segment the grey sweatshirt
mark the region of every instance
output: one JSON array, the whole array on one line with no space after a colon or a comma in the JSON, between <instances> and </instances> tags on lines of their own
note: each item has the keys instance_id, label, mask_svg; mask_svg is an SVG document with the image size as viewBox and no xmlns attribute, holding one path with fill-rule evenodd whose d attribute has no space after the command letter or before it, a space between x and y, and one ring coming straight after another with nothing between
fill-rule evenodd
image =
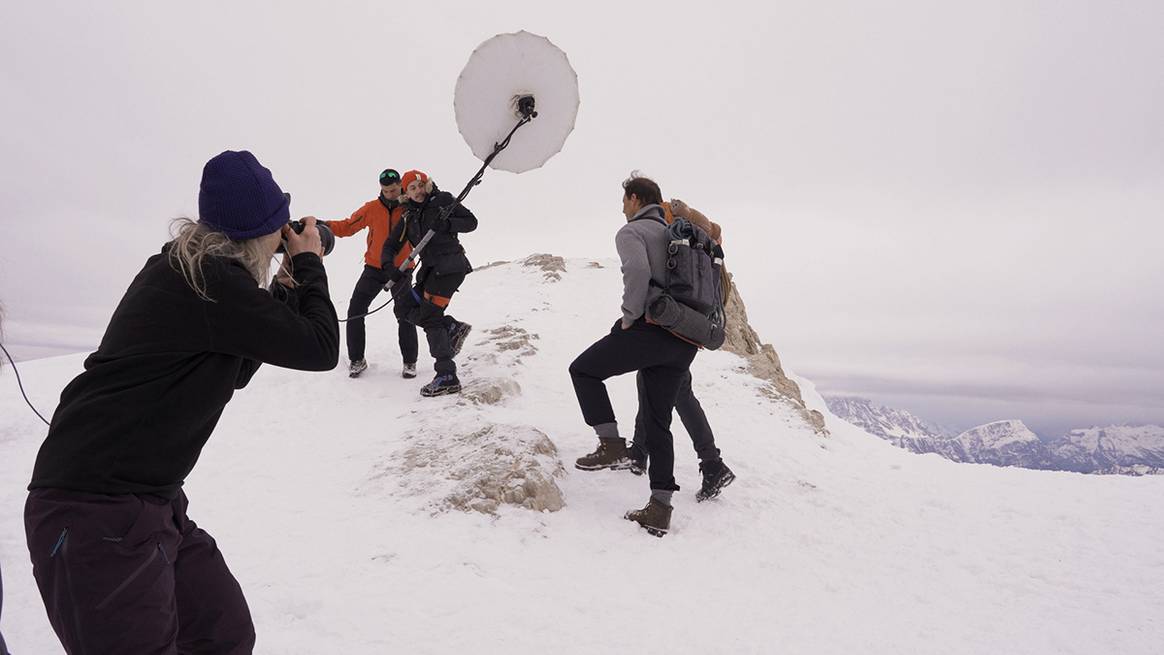
<instances>
[{"instance_id":1,"label":"grey sweatshirt","mask_svg":"<svg viewBox=\"0 0 1164 655\"><path fill-rule=\"evenodd\" d=\"M622 305L622 324L625 328L644 315L648 305L660 296L667 279L666 263L668 242L667 229L663 223L663 210L658 204L652 204L644 207L623 227L616 233L615 242L620 259L624 286ZM659 286L651 286L651 279ZM651 216L657 216L659 220L654 220Z\"/></svg>"}]
</instances>

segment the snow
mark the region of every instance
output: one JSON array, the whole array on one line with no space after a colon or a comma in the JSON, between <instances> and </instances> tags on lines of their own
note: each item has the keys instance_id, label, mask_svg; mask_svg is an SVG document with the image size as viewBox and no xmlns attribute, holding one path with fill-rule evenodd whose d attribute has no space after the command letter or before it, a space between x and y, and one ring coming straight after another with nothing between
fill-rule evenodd
<instances>
[{"instance_id":1,"label":"snow","mask_svg":"<svg viewBox=\"0 0 1164 655\"><path fill-rule=\"evenodd\" d=\"M702 352L694 365L694 385L738 480L713 502L695 503L700 478L688 438L676 420L678 492L671 535L656 540L620 517L648 499L647 480L624 472L582 473L571 462L594 447L594 437L582 421L565 368L618 318L620 280L616 263L568 260L560 272L543 259L482 269L468 279L451 312L476 326L462 355L463 377L487 392L470 398L421 399L418 380L401 380L391 316L369 317L369 372L351 381L343 370L314 374L264 367L232 401L187 485L191 517L214 535L247 595L259 633L259 653L587 653L673 652L804 653L1157 653L1164 638L1164 503L1164 477L1097 476L964 464L903 451L831 416L809 381L797 378L810 406L827 414L831 437L818 437L787 404L766 398L737 356ZM23 405L9 371L0 373L0 561L4 576L3 634L17 654L60 654L32 580L22 529L23 490L45 429ZM540 432L557 448L521 462L552 476L566 503L559 512L537 512L507 503L480 512L449 501L465 493L466 462L497 445L538 444ZM76 355L24 363L20 369L38 407L47 411L84 360ZM625 429L634 415L633 377L611 383L616 409ZM333 296L345 298L354 279L332 275ZM476 447L465 435L488 434Z\"/></svg>"}]
</instances>

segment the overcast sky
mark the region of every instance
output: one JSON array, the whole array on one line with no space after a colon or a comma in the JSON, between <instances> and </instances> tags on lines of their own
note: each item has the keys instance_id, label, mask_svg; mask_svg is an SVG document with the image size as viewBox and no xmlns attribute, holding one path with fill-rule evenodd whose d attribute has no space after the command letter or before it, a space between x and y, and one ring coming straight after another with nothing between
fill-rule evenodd
<instances>
[{"instance_id":1,"label":"overcast sky","mask_svg":"<svg viewBox=\"0 0 1164 655\"><path fill-rule=\"evenodd\" d=\"M224 149L251 149L293 196L292 213L341 218L375 195L380 169L420 167L455 193L479 166L456 130L451 94L458 74L476 45L495 34L523 29L547 36L566 52L579 76L581 105L575 130L562 151L542 169L519 175L492 171L466 202L481 219L481 229L463 240L476 264L538 252L613 258L612 234L621 224L619 183L632 168L654 176L668 197L679 197L723 223L730 261L757 329L791 367L827 391L866 395L958 429L994 419L1020 418L1041 433L1122 421L1164 423L1164 224L1164 2L1118 2L530 3L256 2L4 2L0 12L0 297L8 315L7 339L24 357L94 348L118 299L145 258L165 241L170 217L193 214L203 162ZM334 297L345 304L359 269L363 240L349 238L329 261ZM465 293L505 293L466 285Z\"/></svg>"}]
</instances>

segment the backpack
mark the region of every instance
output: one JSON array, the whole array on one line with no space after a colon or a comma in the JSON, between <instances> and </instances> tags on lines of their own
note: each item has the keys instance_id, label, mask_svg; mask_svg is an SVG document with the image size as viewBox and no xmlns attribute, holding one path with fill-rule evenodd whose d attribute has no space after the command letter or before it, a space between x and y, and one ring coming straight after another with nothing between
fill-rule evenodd
<instances>
[{"instance_id":1,"label":"backpack","mask_svg":"<svg viewBox=\"0 0 1164 655\"><path fill-rule=\"evenodd\" d=\"M716 350L724 344L726 325L724 289L722 282L723 251L717 242L701 228L682 218L677 218L667 229L668 240L667 279L662 295L647 308L647 319L667 329L680 338L705 348Z\"/></svg>"}]
</instances>

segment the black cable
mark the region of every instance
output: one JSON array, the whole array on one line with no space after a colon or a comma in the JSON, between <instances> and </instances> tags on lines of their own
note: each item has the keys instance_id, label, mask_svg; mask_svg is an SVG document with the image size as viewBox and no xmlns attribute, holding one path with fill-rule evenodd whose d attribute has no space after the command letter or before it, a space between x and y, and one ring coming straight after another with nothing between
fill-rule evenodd
<instances>
[{"instance_id":1,"label":"black cable","mask_svg":"<svg viewBox=\"0 0 1164 655\"><path fill-rule=\"evenodd\" d=\"M394 301L394 297L390 297L384 304L377 308L362 314L354 316L350 316L345 319L337 319L341 323L347 322L353 319L362 318L366 317L379 311L386 307Z\"/></svg>"},{"instance_id":2,"label":"black cable","mask_svg":"<svg viewBox=\"0 0 1164 655\"><path fill-rule=\"evenodd\" d=\"M13 358L4 346L0 343L0 348L6 356L11 365L16 377L20 391L25 401L32 410L46 425L51 426L50 422L41 415L33 405L26 394L17 368Z\"/></svg>"}]
</instances>

